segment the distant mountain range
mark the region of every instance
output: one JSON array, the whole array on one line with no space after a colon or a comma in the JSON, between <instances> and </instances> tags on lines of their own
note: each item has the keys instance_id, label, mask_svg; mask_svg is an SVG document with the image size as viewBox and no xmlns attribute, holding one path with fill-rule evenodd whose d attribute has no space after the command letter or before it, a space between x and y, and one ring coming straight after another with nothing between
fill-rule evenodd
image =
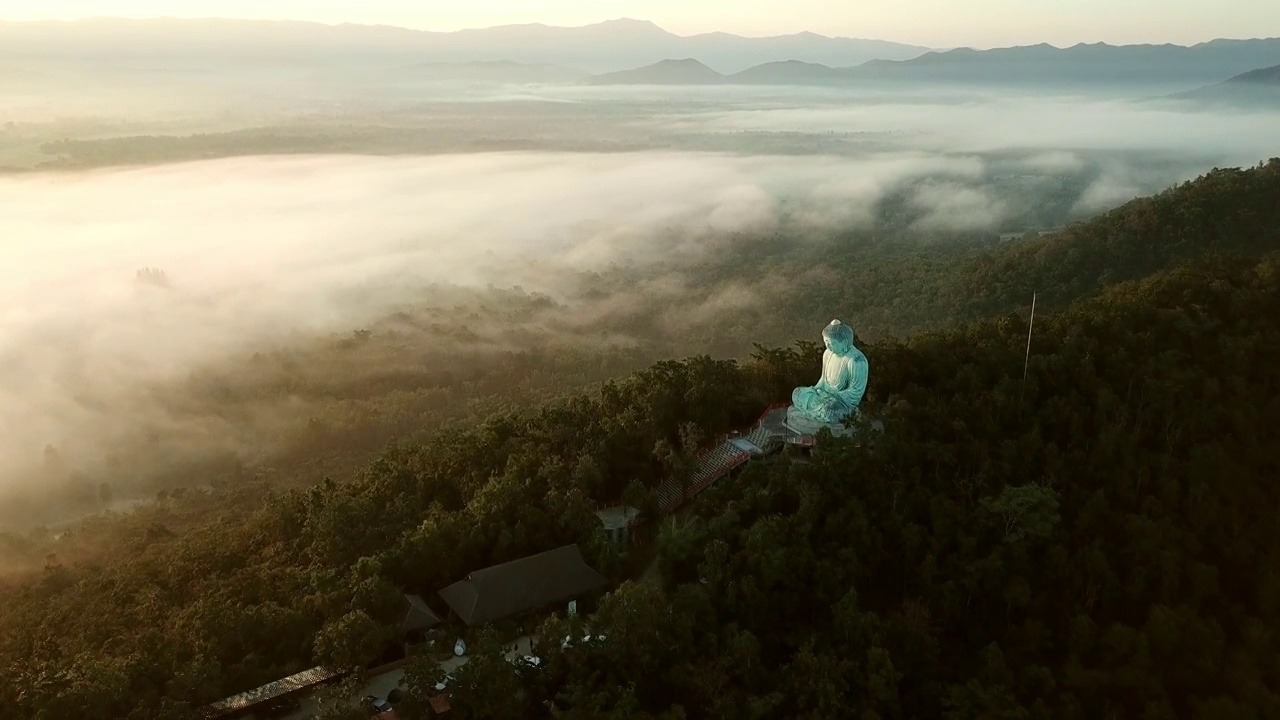
<instances>
[{"instance_id":1,"label":"distant mountain range","mask_svg":"<svg viewBox=\"0 0 1280 720\"><path fill-rule=\"evenodd\" d=\"M949 81L998 81L1010 84L1030 84L1042 82L1073 83L1096 83L1189 84L1213 82L1262 66L1280 63L1280 38L1245 40L1217 40L1192 46L1080 44L1062 49L1046 44L981 51L966 49L929 53L904 62L872 61L859 68L859 73L890 79Z\"/></svg>"},{"instance_id":2,"label":"distant mountain range","mask_svg":"<svg viewBox=\"0 0 1280 720\"><path fill-rule=\"evenodd\" d=\"M668 59L645 67L590 77L585 82L596 85L700 85L723 84L729 82L729 78L695 59Z\"/></svg>"},{"instance_id":3,"label":"distant mountain range","mask_svg":"<svg viewBox=\"0 0 1280 720\"><path fill-rule=\"evenodd\" d=\"M825 65L792 60L762 64L731 75L731 81L736 83L776 85L799 84L810 84L823 85L837 83L843 81L847 73Z\"/></svg>"},{"instance_id":4,"label":"distant mountain range","mask_svg":"<svg viewBox=\"0 0 1280 720\"><path fill-rule=\"evenodd\" d=\"M1239 85L1243 84L1252 85L1280 86L1280 64L1275 66L1258 69L1243 73L1227 80L1225 84L1232 84Z\"/></svg>"},{"instance_id":5,"label":"distant mountain range","mask_svg":"<svg viewBox=\"0 0 1280 720\"><path fill-rule=\"evenodd\" d=\"M464 63L502 61L580 69L586 73L604 73L650 64L669 58L693 57L729 72L775 61L794 60L847 67L875 59L901 60L919 56L929 48L877 40L837 38L808 33L753 39L720 32L680 37L646 21L624 19L580 27L520 25L442 33L383 26L235 20L145 20L97 19L72 22L0 22L0 62L26 66L34 62L162 63L172 68L262 64L317 64L337 66L392 67L425 63Z\"/></svg>"},{"instance_id":6,"label":"distant mountain range","mask_svg":"<svg viewBox=\"0 0 1280 720\"><path fill-rule=\"evenodd\" d=\"M0 22L0 80L12 86L46 75L85 82L114 76L133 83L141 72L153 83L163 76L181 84L196 74L202 79L237 75L248 82L269 77L287 82L299 77L332 81L381 82L453 81L512 83L589 83L599 85L711 85L722 84L838 86L880 82L1016 87L1086 88L1142 86L1149 94L1172 94L1214 84L1243 73L1280 64L1280 39L1216 40L1192 46L1080 44L1063 49L1046 44L986 50L962 49L940 51L884 41L826 37L811 33L752 39L723 33L679 37L645 21L623 19L581 27L521 25L443 33L378 26L232 20L138 20L100 19L71 22Z\"/></svg>"},{"instance_id":7,"label":"distant mountain range","mask_svg":"<svg viewBox=\"0 0 1280 720\"><path fill-rule=\"evenodd\" d=\"M1215 82L1264 65L1280 64L1280 38L1252 40L1218 40L1189 47L1172 45L1117 46L1098 44L1057 48L1047 44L980 51L966 48L942 52L931 52L909 60L873 60L859 66L838 68L820 64L791 61L768 63L725 75L693 59L666 61L633 70L594 76L587 81L593 84L742 84L835 85L874 81L917 82L1005 86L1134 84L1190 87Z\"/></svg>"},{"instance_id":8,"label":"distant mountain range","mask_svg":"<svg viewBox=\"0 0 1280 720\"><path fill-rule=\"evenodd\" d=\"M454 63L426 63L397 68L385 74L392 79L406 81L428 80L433 81L514 83L542 83L549 84L577 82L590 76L586 71L557 65L516 63L509 61L477 61Z\"/></svg>"},{"instance_id":9,"label":"distant mountain range","mask_svg":"<svg viewBox=\"0 0 1280 720\"><path fill-rule=\"evenodd\" d=\"M1280 108L1280 64L1245 72L1230 78L1226 81L1172 96L1176 99L1189 100L1211 104L1224 104L1248 107Z\"/></svg>"},{"instance_id":10,"label":"distant mountain range","mask_svg":"<svg viewBox=\"0 0 1280 720\"><path fill-rule=\"evenodd\" d=\"M708 85L731 84L790 85L826 85L855 81L850 69L835 69L825 65L792 60L768 63L755 66L731 75L723 74L695 59L687 58L678 60L666 60L640 68L589 77L585 82L595 85Z\"/></svg>"}]
</instances>

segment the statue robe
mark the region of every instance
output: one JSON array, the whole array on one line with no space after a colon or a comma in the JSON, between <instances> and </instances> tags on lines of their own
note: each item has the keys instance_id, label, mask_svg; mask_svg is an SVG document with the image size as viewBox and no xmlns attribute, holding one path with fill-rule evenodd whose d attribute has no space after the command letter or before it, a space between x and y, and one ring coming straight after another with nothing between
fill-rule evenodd
<instances>
[{"instance_id":1,"label":"statue robe","mask_svg":"<svg viewBox=\"0 0 1280 720\"><path fill-rule=\"evenodd\" d=\"M869 365L864 354L854 346L848 354L840 355L828 349L824 352L822 374L816 386L796 388L792 398L793 408L804 415L824 423L836 423L855 412L866 390L869 374Z\"/></svg>"}]
</instances>

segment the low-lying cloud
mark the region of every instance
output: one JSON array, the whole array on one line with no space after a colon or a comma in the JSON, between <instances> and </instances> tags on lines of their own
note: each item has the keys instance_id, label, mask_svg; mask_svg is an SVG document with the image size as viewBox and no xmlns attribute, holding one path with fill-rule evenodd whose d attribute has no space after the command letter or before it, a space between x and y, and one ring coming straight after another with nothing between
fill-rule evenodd
<instances>
[{"instance_id":1,"label":"low-lying cloud","mask_svg":"<svg viewBox=\"0 0 1280 720\"><path fill-rule=\"evenodd\" d=\"M1057 174L1076 172L1083 170L1086 162L1078 154L1065 151L1051 151L1033 155L1021 160L1018 164L1027 171L1040 173Z\"/></svg>"},{"instance_id":2,"label":"low-lying cloud","mask_svg":"<svg viewBox=\"0 0 1280 720\"><path fill-rule=\"evenodd\" d=\"M887 136L898 147L931 151L981 153L1015 149L1052 149L1028 159L1028 163L1047 169L1071 170L1070 155L1063 150L1176 152L1188 156L1222 156L1231 165L1250 164L1275 151L1280 110L1230 110L1219 112L1194 111L1162 103L1081 98L1000 96L972 102L904 102L901 97L877 99L852 94L843 101L803 106L724 108L686 114L669 122L681 131L732 132L785 132L863 134L872 140Z\"/></svg>"},{"instance_id":3,"label":"low-lying cloud","mask_svg":"<svg viewBox=\"0 0 1280 720\"><path fill-rule=\"evenodd\" d=\"M909 219L899 230L932 233L999 232L1028 200L1006 193L1003 177L1079 171L1091 163L1078 153L1043 150L1013 158L906 150L851 157L738 155L694 152L592 153L503 153L417 157L299 156L237 158L141 168L0 176L0 376L0 491L19 468L36 466L47 443L79 459L101 457L148 428L176 428L193 443L255 434L248 424L183 411L153 389L253 352L363 327L422 301L426 285L522 287L564 300L578 273L662 263L665 269L631 286L651 295L642 302L613 294L572 310L579 328L662 302L671 310L654 325L685 331L758 303L762 293L785 292L794 278L771 278L762 286L729 283L717 288L694 288L670 266L731 254L738 238L776 232L792 241L878 225L886 202ZM1117 161L1098 172L1076 205L1090 211L1149 190L1158 173L1144 175ZM139 282L141 268L163 269L165 282Z\"/></svg>"},{"instance_id":4,"label":"low-lying cloud","mask_svg":"<svg viewBox=\"0 0 1280 720\"><path fill-rule=\"evenodd\" d=\"M989 229L995 226L1005 215L1005 204L984 189L967 187L953 183L930 181L920 186L912 202L926 213L915 224L919 229L934 231L956 230L971 231Z\"/></svg>"},{"instance_id":5,"label":"low-lying cloud","mask_svg":"<svg viewBox=\"0 0 1280 720\"><path fill-rule=\"evenodd\" d=\"M529 336L566 337L643 316L644 326L685 338L719 321L751 333L754 310L808 282L837 283L836 270L819 266L726 280L714 288L681 264L729 262L741 238L774 235L796 244L861 229L881 239L901 233L937 236L1030 231L1082 218L1220 165L1250 164L1275 154L1277 112L1185 112L1174 105L946 88L881 88L478 86L379 91L357 84L335 88L320 82L269 96L230 77L195 94L174 78L134 88L89 88L63 79L0 96L0 106L17 124L4 136L38 154L40 143L64 137L210 132L264 125L289 148L295 121L341 136L343 126L441 134L440 150L486 145L572 149L655 148L647 153L535 152L439 155L431 157L294 156L238 158L127 169L0 176L0 493L52 443L82 466L148 434L165 434L172 456L183 456L184 443L265 453L273 439L254 420L307 413L305 403L246 409L242 417L222 417L156 388L179 386L203 368L226 368L258 350L301 345L331 333L347 333L421 304L454 307L444 287L518 286L563 300ZM582 275L615 267L640 268L614 290ZM122 144L124 161L146 156L147 143ZM141 267L163 269L166 283L134 275ZM503 331L488 326L463 337L502 338ZM611 332L608 342L626 346L642 340ZM66 116L70 125L34 122Z\"/></svg>"},{"instance_id":6,"label":"low-lying cloud","mask_svg":"<svg viewBox=\"0 0 1280 720\"><path fill-rule=\"evenodd\" d=\"M855 227L871 223L876 202L891 191L925 177L944 178L912 192L930 228L970 229L992 222L995 207L983 193L943 181L981 176L982 160L906 154L860 160L816 157L745 157L711 154L494 154L419 158L317 157L243 158L133 169L0 178L0 232L7 261L0 269L0 473L12 463L36 463L45 444L104 451L123 426L149 418L138 407L149 383L181 380L196 368L217 364L230 356L304 337L362 326L408 303L428 283L517 285L554 294L564 274L725 251L736 234L775 230L784 211L792 228ZM715 298L713 306L736 307L749 298L744 291L729 288ZM169 289L138 282L139 268L163 269Z\"/></svg>"}]
</instances>

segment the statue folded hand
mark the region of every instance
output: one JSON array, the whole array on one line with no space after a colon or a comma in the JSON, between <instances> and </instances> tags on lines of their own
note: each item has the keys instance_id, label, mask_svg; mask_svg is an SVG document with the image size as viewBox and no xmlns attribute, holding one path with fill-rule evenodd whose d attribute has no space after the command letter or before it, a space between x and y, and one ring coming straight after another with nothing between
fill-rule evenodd
<instances>
[{"instance_id":1,"label":"statue folded hand","mask_svg":"<svg viewBox=\"0 0 1280 720\"><path fill-rule=\"evenodd\" d=\"M866 358L854 345L852 329L835 319L822 333L826 349L823 356L822 376L814 386L795 388L792 397L792 411L824 423L837 423L856 411L867 385L868 370Z\"/></svg>"}]
</instances>

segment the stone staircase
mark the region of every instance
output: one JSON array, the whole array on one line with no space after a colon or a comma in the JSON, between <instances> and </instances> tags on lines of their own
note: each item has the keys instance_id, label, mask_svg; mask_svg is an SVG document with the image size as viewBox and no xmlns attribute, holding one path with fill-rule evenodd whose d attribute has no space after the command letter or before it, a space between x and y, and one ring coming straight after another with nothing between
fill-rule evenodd
<instances>
[{"instance_id":1,"label":"stone staircase","mask_svg":"<svg viewBox=\"0 0 1280 720\"><path fill-rule=\"evenodd\" d=\"M733 445L727 437L721 439L718 445L698 457L696 466L688 486L687 499L691 499L696 495L752 458L752 454ZM785 418L785 405L770 407L744 438L766 453L779 446L785 440L787 432L781 420ZM668 478L656 491L658 502L664 513L668 513L680 506L686 499L676 478ZM781 411L782 419L777 415Z\"/></svg>"},{"instance_id":2,"label":"stone staircase","mask_svg":"<svg viewBox=\"0 0 1280 720\"><path fill-rule=\"evenodd\" d=\"M758 421L746 438L766 453L770 452L782 444L790 433L785 425L787 403L769 407Z\"/></svg>"},{"instance_id":3,"label":"stone staircase","mask_svg":"<svg viewBox=\"0 0 1280 720\"><path fill-rule=\"evenodd\" d=\"M699 457L688 486L688 497L691 498L749 459L751 454L740 450L729 443L727 439ZM676 478L668 478L657 490L658 501L664 512L669 512L682 504L685 500L680 484Z\"/></svg>"}]
</instances>

